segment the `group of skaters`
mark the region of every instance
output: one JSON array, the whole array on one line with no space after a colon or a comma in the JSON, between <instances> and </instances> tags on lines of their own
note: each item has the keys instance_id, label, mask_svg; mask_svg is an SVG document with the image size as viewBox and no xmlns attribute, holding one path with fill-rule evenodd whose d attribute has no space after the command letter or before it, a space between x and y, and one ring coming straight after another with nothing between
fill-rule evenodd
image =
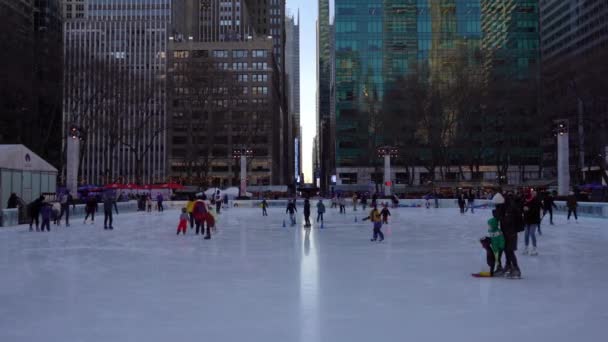
<instances>
[{"instance_id":1,"label":"group of skaters","mask_svg":"<svg viewBox=\"0 0 608 342\"><path fill-rule=\"evenodd\" d=\"M164 211L164 197L162 193L158 193L153 200L152 194L147 194L137 195L136 197L138 205L138 211L144 211L150 213L152 212L154 207L154 203L156 203L156 209L159 213Z\"/></svg>"},{"instance_id":2,"label":"group of skaters","mask_svg":"<svg viewBox=\"0 0 608 342\"><path fill-rule=\"evenodd\" d=\"M205 194L201 194L195 197L191 196L186 205L181 212L179 222L177 229L177 236L181 233L185 236L188 225L189 225L191 230L195 230L196 235L202 234L205 240L211 239L211 233L216 231L216 218L214 214L219 215L223 206L227 206L228 202L227 196L222 197L219 190L214 194L212 194L210 202L207 202L207 197Z\"/></svg>"},{"instance_id":3,"label":"group of skaters","mask_svg":"<svg viewBox=\"0 0 608 342\"><path fill-rule=\"evenodd\" d=\"M54 201L49 201L43 194L30 203L24 206L26 209L27 216L29 223L29 230L39 232L50 231L51 227L51 222L59 227L64 216L66 226L69 226L70 206L74 206L73 197L69 191L65 193L58 194L58 198ZM22 201L14 192L9 196L8 209L17 208L22 205Z\"/></svg>"},{"instance_id":4,"label":"group of skaters","mask_svg":"<svg viewBox=\"0 0 608 342\"><path fill-rule=\"evenodd\" d=\"M487 252L487 263L490 268L488 276L499 277L503 276L508 278L517 279L521 278L521 272L515 252L518 246L518 234L524 231L524 240L525 246L523 255L538 256L536 231L542 236L541 223L545 216L549 214L549 223L553 226L553 209L556 209L554 194L546 192L542 196L533 190L522 192L507 192L503 195L501 190L497 189L491 200L495 208L492 212L492 217L488 221L488 236L481 239L481 244ZM578 203L574 193L570 193L567 200L568 214L568 222L572 213L577 221L577 209ZM504 253L505 259L504 265L501 258Z\"/></svg>"}]
</instances>

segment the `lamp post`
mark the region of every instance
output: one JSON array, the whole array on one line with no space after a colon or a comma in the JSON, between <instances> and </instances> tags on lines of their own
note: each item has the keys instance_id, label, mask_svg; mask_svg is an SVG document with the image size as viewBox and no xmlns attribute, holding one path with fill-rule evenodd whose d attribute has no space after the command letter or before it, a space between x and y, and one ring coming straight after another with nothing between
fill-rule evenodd
<instances>
[{"instance_id":1,"label":"lamp post","mask_svg":"<svg viewBox=\"0 0 608 342\"><path fill-rule=\"evenodd\" d=\"M379 157L384 157L384 196L390 196L391 194L392 183L391 178L391 167L390 158L398 156L398 150L396 147L388 146L377 147L377 152Z\"/></svg>"},{"instance_id":2,"label":"lamp post","mask_svg":"<svg viewBox=\"0 0 608 342\"><path fill-rule=\"evenodd\" d=\"M568 120L555 120L554 135L557 139L557 162L558 184L558 196L564 196L568 195L570 188L569 152L569 135Z\"/></svg>"},{"instance_id":3,"label":"lamp post","mask_svg":"<svg viewBox=\"0 0 608 342\"><path fill-rule=\"evenodd\" d=\"M80 143L83 139L84 135L80 128L75 125L71 125L67 136L66 167L66 187L68 191L72 192L73 196L77 196L78 182L79 157Z\"/></svg>"},{"instance_id":4,"label":"lamp post","mask_svg":"<svg viewBox=\"0 0 608 342\"><path fill-rule=\"evenodd\" d=\"M233 158L240 159L240 193L242 197L246 194L247 180L247 157L253 157L253 149L243 148L245 149L233 149Z\"/></svg>"}]
</instances>

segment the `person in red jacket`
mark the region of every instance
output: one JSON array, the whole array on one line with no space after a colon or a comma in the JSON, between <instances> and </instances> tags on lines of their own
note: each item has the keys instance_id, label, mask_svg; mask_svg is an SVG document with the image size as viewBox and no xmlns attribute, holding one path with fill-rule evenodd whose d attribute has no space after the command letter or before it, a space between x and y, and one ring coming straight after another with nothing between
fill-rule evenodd
<instances>
[{"instance_id":1,"label":"person in red jacket","mask_svg":"<svg viewBox=\"0 0 608 342\"><path fill-rule=\"evenodd\" d=\"M204 235L204 239L211 239L211 229L214 225L214 219L209 212L209 209L205 201L203 196L200 196L195 203L193 209L193 213L195 221L196 227L196 233L198 236L199 232ZM206 236L205 233L205 223L207 223L207 231Z\"/></svg>"}]
</instances>

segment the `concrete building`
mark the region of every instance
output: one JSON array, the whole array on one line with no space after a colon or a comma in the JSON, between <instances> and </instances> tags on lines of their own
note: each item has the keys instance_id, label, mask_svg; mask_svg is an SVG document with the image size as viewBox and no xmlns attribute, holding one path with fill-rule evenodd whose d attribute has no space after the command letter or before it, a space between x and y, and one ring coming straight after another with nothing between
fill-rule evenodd
<instances>
[{"instance_id":1,"label":"concrete building","mask_svg":"<svg viewBox=\"0 0 608 342\"><path fill-rule=\"evenodd\" d=\"M548 115L547 122L563 118L569 122L570 165L574 183L608 182L608 176L606 172L605 151L608 144L608 108L605 90L608 85L608 67L606 61L608 57L608 2L601 0L540 0L540 17L544 106ZM548 177L556 177L556 142L550 130L546 133L545 148L545 171Z\"/></svg>"},{"instance_id":2,"label":"concrete building","mask_svg":"<svg viewBox=\"0 0 608 342\"><path fill-rule=\"evenodd\" d=\"M171 16L171 0L161 0L145 3L138 0L83 0L84 16L71 18L65 22L64 31L65 50L64 115L65 128L74 125L79 126L85 136L81 149L83 153L80 182L96 184L115 182L136 182L149 183L165 181L166 159L165 151L166 131L166 95L165 91L166 53ZM81 10L80 1L76 10Z\"/></svg>"},{"instance_id":3,"label":"concrete building","mask_svg":"<svg viewBox=\"0 0 608 342\"><path fill-rule=\"evenodd\" d=\"M282 151L279 141L281 108L279 104L278 81L279 72L272 51L272 39L255 39L244 42L171 42L169 48L171 52L168 57L169 135L169 164L171 176L190 184L224 187L238 185L240 165L233 155L235 151L250 151L248 158L248 185L284 185L284 170L281 164L274 162Z\"/></svg>"},{"instance_id":4,"label":"concrete building","mask_svg":"<svg viewBox=\"0 0 608 342\"><path fill-rule=\"evenodd\" d=\"M330 15L329 0L319 0L319 7L317 27L317 80L318 84L317 89L317 133L319 153L319 169L320 187L321 191L329 191L330 178L334 171L335 149L335 129L332 125L331 112L331 76L332 72L331 47L331 38Z\"/></svg>"},{"instance_id":5,"label":"concrete building","mask_svg":"<svg viewBox=\"0 0 608 342\"><path fill-rule=\"evenodd\" d=\"M292 150L293 156L290 156L290 160L294 160L294 177L299 178L302 172L302 136L300 118L300 48L299 11L297 17L289 16L286 19L286 56L285 60L286 64L287 91L289 120L290 134L289 141L293 141L293 148Z\"/></svg>"}]
</instances>

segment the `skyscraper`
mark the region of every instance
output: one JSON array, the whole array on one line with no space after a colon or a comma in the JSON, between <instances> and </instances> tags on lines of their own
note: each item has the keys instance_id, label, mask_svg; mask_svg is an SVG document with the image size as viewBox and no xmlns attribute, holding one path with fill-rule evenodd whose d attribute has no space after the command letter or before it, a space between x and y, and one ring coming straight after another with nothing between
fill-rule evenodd
<instances>
[{"instance_id":1,"label":"skyscraper","mask_svg":"<svg viewBox=\"0 0 608 342\"><path fill-rule=\"evenodd\" d=\"M317 89L317 141L319 152L319 169L320 187L322 191L329 191L330 178L333 172L333 161L335 157L334 138L331 115L332 111L330 107L331 103L331 69L332 71L330 16L329 0L319 0L318 6L317 39L317 80L318 84Z\"/></svg>"},{"instance_id":2,"label":"skyscraper","mask_svg":"<svg viewBox=\"0 0 608 342\"><path fill-rule=\"evenodd\" d=\"M95 184L114 182L161 182L165 180L166 97L165 93L166 47L171 16L171 0L156 0L144 3L138 0L87 0L82 3L85 9L83 18L73 18L66 21L64 31L65 49L64 126L78 125L85 135L81 148L83 155L81 167L81 177L83 182Z\"/></svg>"},{"instance_id":3,"label":"skyscraper","mask_svg":"<svg viewBox=\"0 0 608 342\"><path fill-rule=\"evenodd\" d=\"M285 60L286 68L288 107L290 126L290 141L294 141L294 145L292 150L294 163L294 177L299 177L302 172L302 155L301 157L302 149L301 147L302 139L300 117L300 51L299 46L300 44L299 15L298 11L297 21L293 16L286 17L286 56Z\"/></svg>"},{"instance_id":4,"label":"skyscraper","mask_svg":"<svg viewBox=\"0 0 608 342\"><path fill-rule=\"evenodd\" d=\"M540 161L539 134L531 130L523 130L525 120L515 119L515 114L529 121L536 116L536 83L538 79L538 8L534 1L520 0L457 0L435 1L335 0L335 81L336 161L338 188L367 190L369 183L382 186L383 178L380 161L376 154L376 148L389 144L399 147L400 154L393 162L396 166L391 177L398 184L425 184L430 181L518 182L537 177ZM499 94L516 94L514 89L528 95L507 99ZM504 108L489 108L497 103L510 104ZM523 90L525 83L531 87ZM320 89L320 96L327 92Z\"/></svg>"},{"instance_id":5,"label":"skyscraper","mask_svg":"<svg viewBox=\"0 0 608 342\"><path fill-rule=\"evenodd\" d=\"M544 106L549 120L568 119L570 131L571 163L571 172L576 182L582 183L601 182L608 183L606 172L606 150L608 143L606 132L608 128L608 108L605 104L606 100L605 90L608 85L608 69L606 61L608 57L608 2L599 0L578 1L570 0L540 0L541 22L541 39ZM555 175L556 156L555 140L548 133L545 145L545 157L547 172L551 175Z\"/></svg>"}]
</instances>

